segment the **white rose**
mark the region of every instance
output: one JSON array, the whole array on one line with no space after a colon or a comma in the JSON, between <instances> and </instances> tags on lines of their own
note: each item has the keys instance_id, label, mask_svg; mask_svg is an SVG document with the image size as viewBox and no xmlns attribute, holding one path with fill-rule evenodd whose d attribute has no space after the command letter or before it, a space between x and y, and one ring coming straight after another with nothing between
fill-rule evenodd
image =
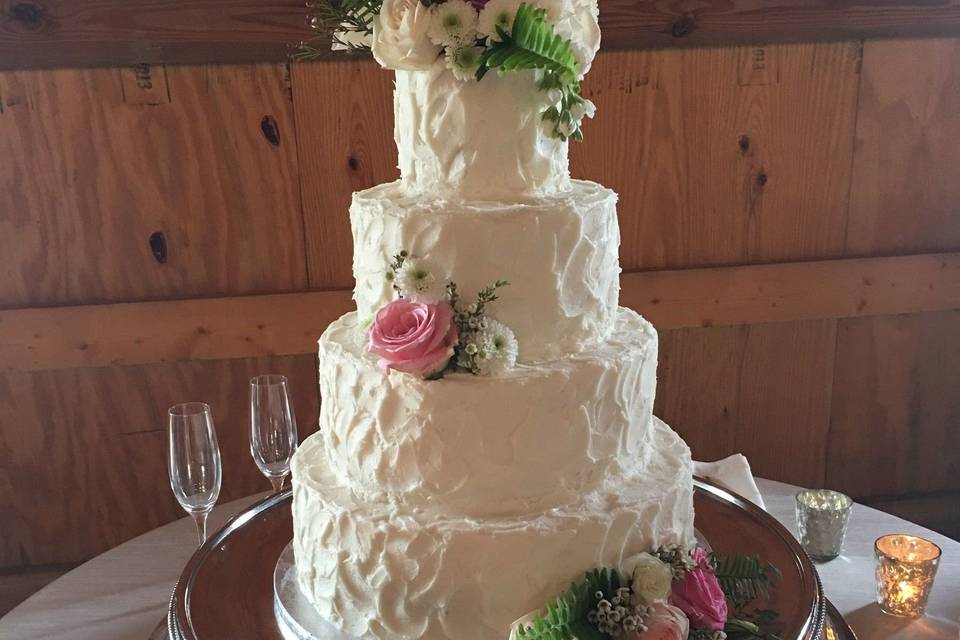
<instances>
[{"instance_id":1,"label":"white rose","mask_svg":"<svg viewBox=\"0 0 960 640\"><path fill-rule=\"evenodd\" d=\"M625 559L621 565L621 573L632 577L633 581L631 587L634 594L640 598L647 604L665 600L670 595L673 576L671 567L654 556L648 553L640 553Z\"/></svg>"},{"instance_id":2,"label":"white rose","mask_svg":"<svg viewBox=\"0 0 960 640\"><path fill-rule=\"evenodd\" d=\"M440 53L440 48L432 43L427 34L431 21L430 9L419 0L384 0L379 15L373 24L373 40L371 48L374 57L382 67L389 69L417 70L429 68L436 60Z\"/></svg>"}]
</instances>

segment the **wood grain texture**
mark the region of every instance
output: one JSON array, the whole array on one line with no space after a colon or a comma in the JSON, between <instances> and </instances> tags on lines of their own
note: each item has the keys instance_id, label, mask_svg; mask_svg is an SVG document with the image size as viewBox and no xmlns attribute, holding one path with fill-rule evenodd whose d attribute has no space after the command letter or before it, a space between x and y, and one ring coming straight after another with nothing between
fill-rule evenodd
<instances>
[{"instance_id":1,"label":"wood grain texture","mask_svg":"<svg viewBox=\"0 0 960 640\"><path fill-rule=\"evenodd\" d=\"M864 47L863 78L857 127L857 141L846 247L849 255L952 250L960 246L960 143L960 40L931 40L902 42L869 42Z\"/></svg>"},{"instance_id":2,"label":"wood grain texture","mask_svg":"<svg viewBox=\"0 0 960 640\"><path fill-rule=\"evenodd\" d=\"M911 313L960 308L960 254L934 254L913 256L819 261L633 273L622 276L621 303L641 312L658 327L671 328L732 325Z\"/></svg>"},{"instance_id":3,"label":"wood grain texture","mask_svg":"<svg viewBox=\"0 0 960 640\"><path fill-rule=\"evenodd\" d=\"M960 311L948 311L930 314L841 320L839 325L827 467L828 483L855 496L884 496L960 489L960 396L957 392L957 364L960 360Z\"/></svg>"},{"instance_id":4,"label":"wood grain texture","mask_svg":"<svg viewBox=\"0 0 960 640\"><path fill-rule=\"evenodd\" d=\"M317 337L329 323L355 307L348 290L274 295L0 311L0 368L35 369L86 367L314 353ZM920 312L960 308L960 253L903 257L823 261L624 274L621 281L621 304L638 310L661 329L718 326Z\"/></svg>"},{"instance_id":5,"label":"wood grain texture","mask_svg":"<svg viewBox=\"0 0 960 640\"><path fill-rule=\"evenodd\" d=\"M0 237L6 238L0 256L0 308L168 298L174 296L227 295L297 289L307 285L293 119L284 65L248 65L154 68L146 75L150 88L138 88L136 78L118 69L0 73L0 157L16 159L0 163ZM155 257L150 236L163 233L166 247L164 258ZM278 144L272 144L264 130L265 119Z\"/></svg>"},{"instance_id":6,"label":"wood grain texture","mask_svg":"<svg viewBox=\"0 0 960 640\"><path fill-rule=\"evenodd\" d=\"M647 52L617 52L599 56L585 83L584 92L597 103L599 117L585 126L586 142L571 147L572 173L601 182L620 193L621 257L625 269L655 269L838 257L843 253L858 78L859 44L843 43Z\"/></svg>"},{"instance_id":7,"label":"wood grain texture","mask_svg":"<svg viewBox=\"0 0 960 640\"><path fill-rule=\"evenodd\" d=\"M0 369L45 369L110 366L197 360L212 360L315 353L318 337L328 325L353 307L350 291L339 291L224 298L0 311Z\"/></svg>"},{"instance_id":8,"label":"wood grain texture","mask_svg":"<svg viewBox=\"0 0 960 640\"><path fill-rule=\"evenodd\" d=\"M0 68L29 68L75 66L125 65L143 63L190 63L284 61L296 43L309 36L304 2L291 0L7 0L0 5Z\"/></svg>"},{"instance_id":9,"label":"wood grain texture","mask_svg":"<svg viewBox=\"0 0 960 640\"><path fill-rule=\"evenodd\" d=\"M292 65L293 94L297 117L297 134L300 162L303 213L310 286L317 288L353 287L351 264L353 246L348 213L352 193L399 177L393 131L392 73L383 70L371 61L358 62L312 63Z\"/></svg>"},{"instance_id":10,"label":"wood grain texture","mask_svg":"<svg viewBox=\"0 0 960 640\"><path fill-rule=\"evenodd\" d=\"M86 559L143 532L182 516L169 488L166 465L166 409L174 403L201 399L211 404L223 459L223 488L220 500L224 502L268 487L249 454L247 403L249 377L264 372L282 373L290 378L301 439L316 430L318 407L315 355L288 357L37 372L0 371L0 519L4 524L4 534L0 539L0 566L71 562Z\"/></svg>"},{"instance_id":11,"label":"wood grain texture","mask_svg":"<svg viewBox=\"0 0 960 640\"><path fill-rule=\"evenodd\" d=\"M0 68L112 65L147 63L189 63L283 61L293 46L309 36L303 2L292 0L8 0L0 6ZM960 34L960 4L955 0L890 0L880 3L824 2L820 0L706 0L695 3L666 3L653 0L599 0L605 46L616 48L643 48L946 35Z\"/></svg>"},{"instance_id":12,"label":"wood grain texture","mask_svg":"<svg viewBox=\"0 0 960 640\"><path fill-rule=\"evenodd\" d=\"M802 322L745 326L741 327L660 331L661 343L655 411L688 442L696 459L713 460L738 452L747 456L756 475L806 486L821 486L824 482L836 323L833 319Z\"/></svg>"}]
</instances>

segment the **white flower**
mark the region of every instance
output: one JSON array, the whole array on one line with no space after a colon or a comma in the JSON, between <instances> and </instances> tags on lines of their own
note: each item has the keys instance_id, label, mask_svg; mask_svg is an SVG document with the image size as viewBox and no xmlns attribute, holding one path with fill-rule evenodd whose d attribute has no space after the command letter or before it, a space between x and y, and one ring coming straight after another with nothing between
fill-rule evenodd
<instances>
[{"instance_id":1,"label":"white flower","mask_svg":"<svg viewBox=\"0 0 960 640\"><path fill-rule=\"evenodd\" d=\"M473 6L464 0L448 0L441 4L431 6L431 21L428 33L429 37L435 44L443 46L450 46L469 41L475 36L476 32L477 13Z\"/></svg>"},{"instance_id":2,"label":"white flower","mask_svg":"<svg viewBox=\"0 0 960 640\"><path fill-rule=\"evenodd\" d=\"M557 124L556 130L564 137L569 138L573 134L576 129L576 126L573 122L562 121Z\"/></svg>"},{"instance_id":3,"label":"white flower","mask_svg":"<svg viewBox=\"0 0 960 640\"><path fill-rule=\"evenodd\" d=\"M621 573L631 576L633 581L631 586L633 593L649 605L666 599L670 594L673 575L672 567L649 553L640 553L625 559L620 566Z\"/></svg>"},{"instance_id":4,"label":"white flower","mask_svg":"<svg viewBox=\"0 0 960 640\"><path fill-rule=\"evenodd\" d=\"M478 340L482 345L481 351L482 357L477 359L477 363L480 368L481 375L500 375L515 366L518 354L518 343L514 334L507 326L491 318L487 318L487 328L477 332Z\"/></svg>"},{"instance_id":5,"label":"white flower","mask_svg":"<svg viewBox=\"0 0 960 640\"><path fill-rule=\"evenodd\" d=\"M595 115L596 111L596 106L591 100L586 99L582 102L585 117L592 119Z\"/></svg>"},{"instance_id":6,"label":"white flower","mask_svg":"<svg viewBox=\"0 0 960 640\"><path fill-rule=\"evenodd\" d=\"M373 36L371 47L373 55L381 66L388 69L416 70L429 68L439 56L440 48L431 42L428 33L431 23L431 10L419 0L384 0L379 14L373 22Z\"/></svg>"},{"instance_id":7,"label":"white flower","mask_svg":"<svg viewBox=\"0 0 960 640\"><path fill-rule=\"evenodd\" d=\"M584 100L575 102L569 106L569 110L572 121L578 124L582 121L584 117L593 118L596 111L596 107L592 101L584 99Z\"/></svg>"},{"instance_id":8,"label":"white flower","mask_svg":"<svg viewBox=\"0 0 960 640\"><path fill-rule=\"evenodd\" d=\"M500 41L497 26L507 33L511 33L514 19L522 0L489 0L479 14L477 29L479 35L489 37L494 41Z\"/></svg>"},{"instance_id":9,"label":"white flower","mask_svg":"<svg viewBox=\"0 0 960 640\"><path fill-rule=\"evenodd\" d=\"M403 265L395 274L394 284L399 290L401 297L418 302L436 302L442 299L446 294L446 281L442 278L437 276L434 269L426 262L411 258L407 258Z\"/></svg>"},{"instance_id":10,"label":"white flower","mask_svg":"<svg viewBox=\"0 0 960 640\"><path fill-rule=\"evenodd\" d=\"M445 58L447 66L451 69L455 77L463 81L475 79L475 74L478 67L483 48L466 43L452 45L447 49Z\"/></svg>"}]
</instances>

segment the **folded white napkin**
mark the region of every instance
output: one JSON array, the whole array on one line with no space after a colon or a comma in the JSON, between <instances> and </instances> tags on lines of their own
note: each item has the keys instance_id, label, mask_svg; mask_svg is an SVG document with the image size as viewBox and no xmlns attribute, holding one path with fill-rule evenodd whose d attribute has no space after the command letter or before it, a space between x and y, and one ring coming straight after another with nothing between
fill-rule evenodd
<instances>
[{"instance_id":1,"label":"folded white napkin","mask_svg":"<svg viewBox=\"0 0 960 640\"><path fill-rule=\"evenodd\" d=\"M694 462L694 470L695 474L742 496L762 508L766 509L757 485L746 457L741 454L735 454L715 462Z\"/></svg>"}]
</instances>

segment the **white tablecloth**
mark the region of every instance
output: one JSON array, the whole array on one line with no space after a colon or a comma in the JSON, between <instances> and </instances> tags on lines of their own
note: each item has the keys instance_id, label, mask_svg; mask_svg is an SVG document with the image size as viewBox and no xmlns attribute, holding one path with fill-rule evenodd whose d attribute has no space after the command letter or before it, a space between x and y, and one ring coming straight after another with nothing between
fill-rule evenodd
<instances>
[{"instance_id":1,"label":"white tablecloth","mask_svg":"<svg viewBox=\"0 0 960 640\"><path fill-rule=\"evenodd\" d=\"M930 638L958 639L957 623L960 618L960 547L959 543L892 516L856 504L842 557L818 567L828 596L863 640L887 638L918 640ZM165 614L169 595L177 576L195 548L195 534L193 522L185 518L138 537L82 565L41 590L0 620L0 640L62 639L67 640L145 640ZM874 566L872 544L878 535L895 532L919 534L941 545L943 556L926 618L912 621L892 618L881 613L874 603ZM758 484L768 510L796 534L793 497L797 487L758 479ZM253 496L218 507L210 518L211 531L218 529L226 520L261 496Z\"/></svg>"}]
</instances>

